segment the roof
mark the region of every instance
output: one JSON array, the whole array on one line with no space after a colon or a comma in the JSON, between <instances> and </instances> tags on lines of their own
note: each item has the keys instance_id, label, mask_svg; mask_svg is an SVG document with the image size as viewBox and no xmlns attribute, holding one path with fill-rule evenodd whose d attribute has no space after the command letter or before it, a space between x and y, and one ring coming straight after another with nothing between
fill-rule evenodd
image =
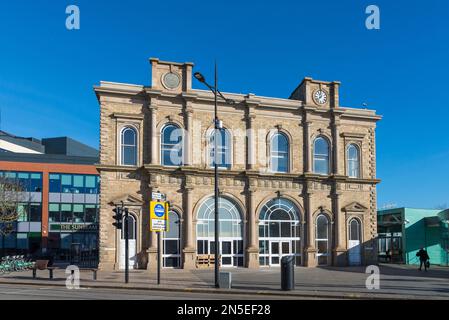
<instances>
[{"instance_id":1,"label":"roof","mask_svg":"<svg viewBox=\"0 0 449 320\"><path fill-rule=\"evenodd\" d=\"M0 131L0 161L21 162L46 163L89 164L96 164L99 159L99 154L98 150L73 139L69 137L46 138L41 140L34 138L26 138L13 135L4 131Z\"/></svg>"}]
</instances>

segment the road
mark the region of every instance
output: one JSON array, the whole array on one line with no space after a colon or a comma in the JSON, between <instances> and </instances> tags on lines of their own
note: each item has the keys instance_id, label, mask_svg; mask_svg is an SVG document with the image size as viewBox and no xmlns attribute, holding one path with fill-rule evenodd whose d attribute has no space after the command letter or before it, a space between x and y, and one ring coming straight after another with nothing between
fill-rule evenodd
<instances>
[{"instance_id":1,"label":"road","mask_svg":"<svg viewBox=\"0 0 449 320\"><path fill-rule=\"evenodd\" d=\"M298 299L293 297L239 295L202 293L165 291L133 290L126 290L90 288L82 288L78 290L69 290L62 287L57 287L28 285L18 285L0 284L0 300L274 300L279 299L284 300L291 299L293 300Z\"/></svg>"}]
</instances>

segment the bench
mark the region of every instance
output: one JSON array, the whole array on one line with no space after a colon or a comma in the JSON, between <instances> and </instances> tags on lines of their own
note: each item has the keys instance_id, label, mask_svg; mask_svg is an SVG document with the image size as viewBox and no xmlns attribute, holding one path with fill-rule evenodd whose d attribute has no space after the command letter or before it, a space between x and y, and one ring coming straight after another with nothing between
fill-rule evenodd
<instances>
[{"instance_id":1,"label":"bench","mask_svg":"<svg viewBox=\"0 0 449 320\"><path fill-rule=\"evenodd\" d=\"M98 269L96 268L79 268L80 273L82 271L92 271L93 273L93 280L97 281L97 273ZM74 274L74 270L71 270L71 274L73 275Z\"/></svg>"},{"instance_id":2,"label":"bench","mask_svg":"<svg viewBox=\"0 0 449 320\"><path fill-rule=\"evenodd\" d=\"M213 255L197 255L196 262L196 267L199 268L208 268L215 265L215 256ZM221 260L221 256L219 256L220 261ZM221 262L219 265L221 266Z\"/></svg>"},{"instance_id":3,"label":"bench","mask_svg":"<svg viewBox=\"0 0 449 320\"><path fill-rule=\"evenodd\" d=\"M52 279L53 279L53 272L55 268L54 267L50 267L48 266L49 262L49 260L36 260L36 261L33 268L32 267L33 274L33 278L36 278L37 274L37 270L48 270L49 272L49 278Z\"/></svg>"}]
</instances>

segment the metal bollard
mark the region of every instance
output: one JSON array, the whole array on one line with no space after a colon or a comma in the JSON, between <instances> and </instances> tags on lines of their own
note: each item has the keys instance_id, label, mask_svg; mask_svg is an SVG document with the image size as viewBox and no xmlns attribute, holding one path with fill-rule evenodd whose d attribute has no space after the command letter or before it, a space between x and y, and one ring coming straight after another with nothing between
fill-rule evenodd
<instances>
[{"instance_id":1,"label":"metal bollard","mask_svg":"<svg viewBox=\"0 0 449 320\"><path fill-rule=\"evenodd\" d=\"M285 291L292 290L294 290L295 286L294 275L294 256L284 256L281 260L281 289Z\"/></svg>"}]
</instances>

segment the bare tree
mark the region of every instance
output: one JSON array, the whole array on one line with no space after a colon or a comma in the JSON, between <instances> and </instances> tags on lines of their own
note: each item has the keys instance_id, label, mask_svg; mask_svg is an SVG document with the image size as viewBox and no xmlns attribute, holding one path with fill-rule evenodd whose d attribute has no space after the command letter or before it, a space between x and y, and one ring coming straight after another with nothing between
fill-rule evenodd
<instances>
[{"instance_id":1,"label":"bare tree","mask_svg":"<svg viewBox=\"0 0 449 320\"><path fill-rule=\"evenodd\" d=\"M0 176L0 235L6 236L13 232L13 226L14 222L18 220L19 214L19 203L24 201L24 193L25 189L19 180L6 177Z\"/></svg>"}]
</instances>

